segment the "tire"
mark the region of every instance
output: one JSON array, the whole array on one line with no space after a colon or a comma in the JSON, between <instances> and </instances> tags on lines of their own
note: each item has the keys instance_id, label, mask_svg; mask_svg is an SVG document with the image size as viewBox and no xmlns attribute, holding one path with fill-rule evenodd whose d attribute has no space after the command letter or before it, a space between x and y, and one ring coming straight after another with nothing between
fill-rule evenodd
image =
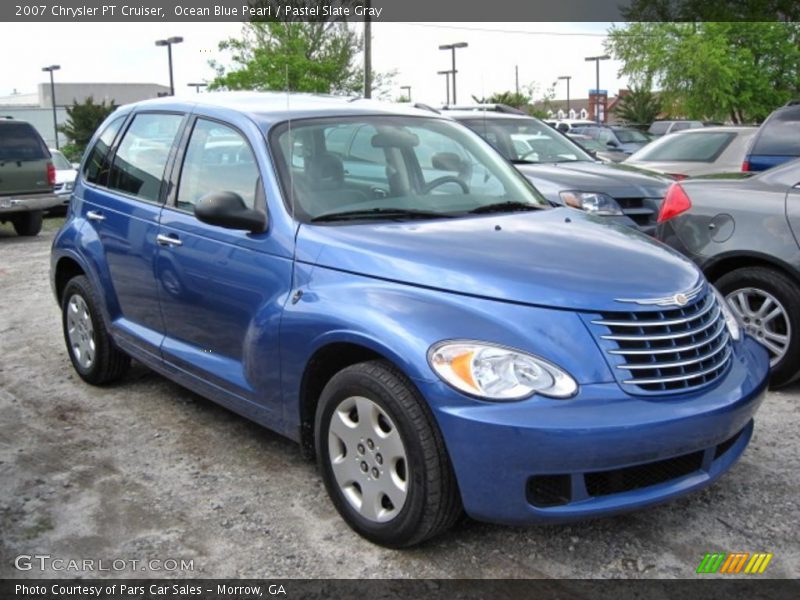
<instances>
[{"instance_id":1,"label":"tire","mask_svg":"<svg viewBox=\"0 0 800 600\"><path fill-rule=\"evenodd\" d=\"M731 307L744 322L745 330L759 341L765 344L770 351L771 363L771 374L770 385L774 388L784 386L800 376L800 290L794 282L781 272L767 267L744 267L730 272L720 277L715 283L722 293L728 300ZM768 320L756 318L765 305L764 312L761 316L769 316L779 307L783 312ZM776 335L785 337L786 341L777 341ZM776 348L782 350L782 354L776 351ZM745 305L742 298L747 300Z\"/></svg>"},{"instance_id":2,"label":"tire","mask_svg":"<svg viewBox=\"0 0 800 600\"><path fill-rule=\"evenodd\" d=\"M122 377L130 367L130 357L116 347L106 328L93 288L85 276L76 276L66 284L62 297L62 324L65 342L69 356L76 371L83 380L93 385L100 385L112 382Z\"/></svg>"},{"instance_id":3,"label":"tire","mask_svg":"<svg viewBox=\"0 0 800 600\"><path fill-rule=\"evenodd\" d=\"M316 413L315 437L319 467L329 496L340 514L351 528L371 542L393 548L409 547L439 534L451 527L461 515L462 509L456 481L443 440L426 402L405 376L391 364L384 361L370 361L347 367L335 375L323 389Z\"/></svg>"},{"instance_id":4,"label":"tire","mask_svg":"<svg viewBox=\"0 0 800 600\"><path fill-rule=\"evenodd\" d=\"M23 213L15 216L12 222L15 232L20 236L36 236L41 231L43 219L43 211L33 211L31 212Z\"/></svg>"}]
</instances>

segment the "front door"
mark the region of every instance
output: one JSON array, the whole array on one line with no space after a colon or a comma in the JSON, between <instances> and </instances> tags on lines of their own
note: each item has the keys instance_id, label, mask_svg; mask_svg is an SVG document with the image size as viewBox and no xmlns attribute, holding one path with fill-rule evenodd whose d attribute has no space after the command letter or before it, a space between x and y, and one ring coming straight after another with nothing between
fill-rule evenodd
<instances>
[{"instance_id":1,"label":"front door","mask_svg":"<svg viewBox=\"0 0 800 600\"><path fill-rule=\"evenodd\" d=\"M291 259L270 253L269 232L256 234L202 223L194 215L194 205L207 193L225 191L237 193L249 207L266 212L260 169L253 151L245 136L236 128L211 119L196 118L182 160L174 200L163 210L159 234L160 244L156 271L166 332L161 352L167 362L186 373L242 399L256 402L271 413L278 410L279 375L277 337L280 312L291 282Z\"/></svg>"}]
</instances>

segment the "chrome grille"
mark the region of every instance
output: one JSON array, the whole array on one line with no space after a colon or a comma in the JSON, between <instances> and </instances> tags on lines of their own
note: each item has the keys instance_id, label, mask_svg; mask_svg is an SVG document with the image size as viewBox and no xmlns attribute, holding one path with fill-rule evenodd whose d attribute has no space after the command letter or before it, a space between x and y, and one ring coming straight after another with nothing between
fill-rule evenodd
<instances>
[{"instance_id":1,"label":"chrome grille","mask_svg":"<svg viewBox=\"0 0 800 600\"><path fill-rule=\"evenodd\" d=\"M606 312L591 321L601 345L608 354L618 381L632 393L671 393L693 389L712 383L725 372L731 360L732 349L729 336L722 312L715 295L706 289L704 294L698 294L694 302L683 307L629 312Z\"/></svg>"}]
</instances>

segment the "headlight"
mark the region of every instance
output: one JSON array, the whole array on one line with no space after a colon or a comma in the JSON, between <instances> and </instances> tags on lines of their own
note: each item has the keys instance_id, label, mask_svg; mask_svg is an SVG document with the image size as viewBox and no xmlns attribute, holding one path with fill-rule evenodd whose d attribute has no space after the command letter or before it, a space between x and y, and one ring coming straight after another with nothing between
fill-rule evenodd
<instances>
[{"instance_id":1,"label":"headlight","mask_svg":"<svg viewBox=\"0 0 800 600\"><path fill-rule=\"evenodd\" d=\"M607 194L591 192L563 191L560 194L561 200L568 206L594 214L601 216L616 216L623 215L621 208L617 202Z\"/></svg>"},{"instance_id":2,"label":"headlight","mask_svg":"<svg viewBox=\"0 0 800 600\"><path fill-rule=\"evenodd\" d=\"M490 400L520 400L536 393L553 398L569 398L577 392L578 386L572 377L560 368L545 360L516 350L486 343L466 341L447 341L433 345L427 355L432 368L444 381L462 392Z\"/></svg>"},{"instance_id":3,"label":"headlight","mask_svg":"<svg viewBox=\"0 0 800 600\"><path fill-rule=\"evenodd\" d=\"M728 305L727 301L719 291L714 286L710 286L716 297L729 332L732 338L737 341L741 339L741 329L737 318Z\"/></svg>"}]
</instances>

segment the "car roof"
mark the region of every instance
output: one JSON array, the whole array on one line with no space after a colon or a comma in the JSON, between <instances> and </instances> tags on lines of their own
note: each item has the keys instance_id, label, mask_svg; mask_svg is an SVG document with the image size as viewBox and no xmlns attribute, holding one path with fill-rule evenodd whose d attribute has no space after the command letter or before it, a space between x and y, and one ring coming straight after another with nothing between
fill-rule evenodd
<instances>
[{"instance_id":1,"label":"car roof","mask_svg":"<svg viewBox=\"0 0 800 600\"><path fill-rule=\"evenodd\" d=\"M691 129L687 129L674 133L677 135L700 135L711 132L728 132L741 133L756 132L758 128L754 126L716 126L714 127L707 127Z\"/></svg>"},{"instance_id":2,"label":"car roof","mask_svg":"<svg viewBox=\"0 0 800 600\"><path fill-rule=\"evenodd\" d=\"M390 103L354 97L276 92L210 92L187 98L164 97L142 101L120 107L122 111L155 109L170 110L190 110L196 107L203 107L245 114L257 123L266 126L285 121L289 115L296 119L316 117L372 115L398 115L437 118L442 118L437 112L423 105L413 105L406 103Z\"/></svg>"},{"instance_id":3,"label":"car roof","mask_svg":"<svg viewBox=\"0 0 800 600\"><path fill-rule=\"evenodd\" d=\"M539 120L529 115L522 115L513 113L499 112L488 109L445 109L442 110L442 114L457 120L466 119L483 119L506 120L510 119L525 120Z\"/></svg>"}]
</instances>

